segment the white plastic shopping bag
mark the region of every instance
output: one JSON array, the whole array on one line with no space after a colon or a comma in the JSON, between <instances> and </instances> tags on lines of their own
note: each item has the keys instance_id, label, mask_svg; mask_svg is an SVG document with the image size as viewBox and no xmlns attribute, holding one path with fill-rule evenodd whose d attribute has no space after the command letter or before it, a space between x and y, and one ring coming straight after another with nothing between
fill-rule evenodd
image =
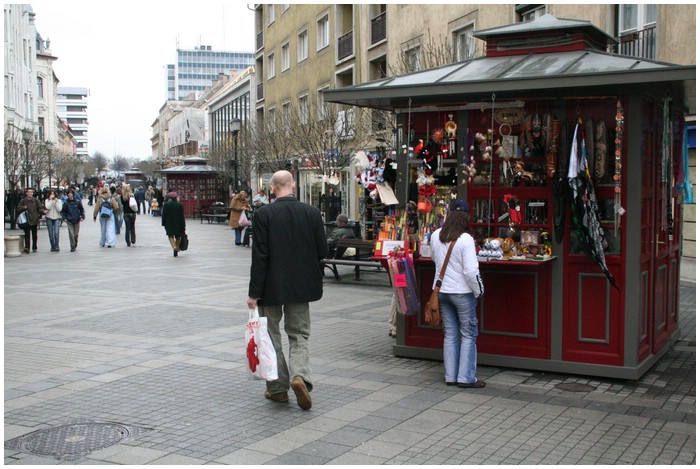
<instances>
[{"instance_id":1,"label":"white plastic shopping bag","mask_svg":"<svg viewBox=\"0 0 700 469\"><path fill-rule=\"evenodd\" d=\"M278 379L277 364L276 354L267 329L267 317L260 317L257 307L249 310L249 320L245 328L246 358L249 370L254 378L263 379L267 381L272 381Z\"/></svg>"}]
</instances>

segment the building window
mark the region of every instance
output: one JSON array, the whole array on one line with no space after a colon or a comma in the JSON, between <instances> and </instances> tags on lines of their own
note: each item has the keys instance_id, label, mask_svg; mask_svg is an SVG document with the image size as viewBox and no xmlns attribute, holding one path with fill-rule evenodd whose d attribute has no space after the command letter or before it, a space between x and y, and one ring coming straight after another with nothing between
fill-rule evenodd
<instances>
[{"instance_id":1,"label":"building window","mask_svg":"<svg viewBox=\"0 0 700 469\"><path fill-rule=\"evenodd\" d=\"M656 5L636 4L624 4L620 6L620 35L630 32L642 30L646 28L654 26L656 23Z\"/></svg>"},{"instance_id":2,"label":"building window","mask_svg":"<svg viewBox=\"0 0 700 469\"><path fill-rule=\"evenodd\" d=\"M420 46L416 46L405 51L404 52L405 61L408 71L411 72L417 71L421 69L421 62L420 58L421 54L421 50Z\"/></svg>"},{"instance_id":3,"label":"building window","mask_svg":"<svg viewBox=\"0 0 700 469\"><path fill-rule=\"evenodd\" d=\"M289 41L281 46L281 67L282 71L287 71L290 67L290 50Z\"/></svg>"},{"instance_id":4,"label":"building window","mask_svg":"<svg viewBox=\"0 0 700 469\"><path fill-rule=\"evenodd\" d=\"M275 20L275 4L272 4L268 5L268 25L271 25Z\"/></svg>"},{"instance_id":5,"label":"building window","mask_svg":"<svg viewBox=\"0 0 700 469\"><path fill-rule=\"evenodd\" d=\"M37 77L37 94L39 98L44 98L44 87L43 78L39 77Z\"/></svg>"},{"instance_id":6,"label":"building window","mask_svg":"<svg viewBox=\"0 0 700 469\"><path fill-rule=\"evenodd\" d=\"M328 105L325 101L323 95L323 91L328 89L331 87L327 86L326 87L319 89L317 93L317 120L321 120L325 119L328 115Z\"/></svg>"},{"instance_id":7,"label":"building window","mask_svg":"<svg viewBox=\"0 0 700 469\"><path fill-rule=\"evenodd\" d=\"M38 127L37 131L38 135L38 140L40 141L44 141L45 139L45 134L44 129L45 125L45 121L43 117L39 117L38 120Z\"/></svg>"},{"instance_id":8,"label":"building window","mask_svg":"<svg viewBox=\"0 0 700 469\"><path fill-rule=\"evenodd\" d=\"M281 121L282 129L285 134L288 134L291 128L292 117L291 110L291 101L287 101L282 104L282 108Z\"/></svg>"},{"instance_id":9,"label":"building window","mask_svg":"<svg viewBox=\"0 0 700 469\"><path fill-rule=\"evenodd\" d=\"M303 125L307 125L309 121L309 102L308 95L298 97L298 101L299 109L300 123Z\"/></svg>"},{"instance_id":10,"label":"building window","mask_svg":"<svg viewBox=\"0 0 700 469\"><path fill-rule=\"evenodd\" d=\"M454 41L455 61L462 61L474 58L475 52L475 41L473 35L473 26L469 26L454 33Z\"/></svg>"},{"instance_id":11,"label":"building window","mask_svg":"<svg viewBox=\"0 0 700 469\"><path fill-rule=\"evenodd\" d=\"M309 31L305 30L298 34L298 44L297 48L298 58L298 63L308 58L308 32Z\"/></svg>"},{"instance_id":12,"label":"building window","mask_svg":"<svg viewBox=\"0 0 700 469\"><path fill-rule=\"evenodd\" d=\"M519 22L524 22L533 20L545 14L546 12L546 5L538 4L522 4L516 6L516 17Z\"/></svg>"},{"instance_id":13,"label":"building window","mask_svg":"<svg viewBox=\"0 0 700 469\"><path fill-rule=\"evenodd\" d=\"M656 5L643 5L624 4L618 6L619 26L619 34L617 48L617 54L648 59L652 60L656 60Z\"/></svg>"},{"instance_id":14,"label":"building window","mask_svg":"<svg viewBox=\"0 0 700 469\"><path fill-rule=\"evenodd\" d=\"M268 109L268 121L269 125L268 127L272 132L276 131L276 108L272 107Z\"/></svg>"},{"instance_id":15,"label":"building window","mask_svg":"<svg viewBox=\"0 0 700 469\"><path fill-rule=\"evenodd\" d=\"M317 21L317 49L319 50L328 46L330 42L330 27L329 18L327 14Z\"/></svg>"},{"instance_id":16,"label":"building window","mask_svg":"<svg viewBox=\"0 0 700 469\"><path fill-rule=\"evenodd\" d=\"M267 65L268 75L268 79L270 79L274 78L275 74L275 66L274 53L272 53L268 55Z\"/></svg>"}]
</instances>

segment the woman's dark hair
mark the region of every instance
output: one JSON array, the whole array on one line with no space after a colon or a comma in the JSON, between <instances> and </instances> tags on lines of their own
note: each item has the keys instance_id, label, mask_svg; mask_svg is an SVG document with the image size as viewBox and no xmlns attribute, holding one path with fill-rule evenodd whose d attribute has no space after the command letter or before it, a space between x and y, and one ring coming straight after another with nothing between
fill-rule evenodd
<instances>
[{"instance_id":1,"label":"woman's dark hair","mask_svg":"<svg viewBox=\"0 0 700 469\"><path fill-rule=\"evenodd\" d=\"M445 221L439 236L439 240L443 243L448 243L459 238L464 233L467 231L469 220L469 213L461 210L457 210L453 211L449 211L445 219Z\"/></svg>"}]
</instances>

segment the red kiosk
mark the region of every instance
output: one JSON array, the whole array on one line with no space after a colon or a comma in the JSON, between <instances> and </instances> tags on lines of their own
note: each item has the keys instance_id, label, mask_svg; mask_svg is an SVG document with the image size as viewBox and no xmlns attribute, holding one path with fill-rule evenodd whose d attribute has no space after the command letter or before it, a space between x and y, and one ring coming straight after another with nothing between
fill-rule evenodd
<instances>
[{"instance_id":1,"label":"red kiosk","mask_svg":"<svg viewBox=\"0 0 700 469\"><path fill-rule=\"evenodd\" d=\"M196 217L201 209L209 206L220 199L222 192L222 184L217 169L206 164L207 159L198 157L191 157L184 160L183 165L158 171L164 175L164 193L171 191L176 191L184 208L185 217Z\"/></svg>"},{"instance_id":2,"label":"red kiosk","mask_svg":"<svg viewBox=\"0 0 700 469\"><path fill-rule=\"evenodd\" d=\"M327 101L388 110L396 113L398 174L394 192L403 204L416 196L415 183L428 163L436 170L434 206L439 207L439 198L466 197L472 208L471 230L478 244L488 240L514 240L532 252L506 260L483 256L480 265L486 293L479 301L478 364L634 379L642 377L678 337L678 304L682 205L674 189L681 163L686 85L695 81L695 68L606 53L614 39L587 21L565 20L545 15L533 21L475 32L474 36L487 42L487 56L434 69L324 92ZM442 360L442 329L427 326L419 316L400 316L395 355ZM428 298L435 269L431 259L416 259L414 263L422 301ZM580 166L585 159L589 169L588 187L583 187ZM419 142L434 152L412 154ZM551 256L541 256L542 250L552 248ZM595 260L596 247L605 252ZM578 180L578 200L572 197Z\"/></svg>"}]
</instances>

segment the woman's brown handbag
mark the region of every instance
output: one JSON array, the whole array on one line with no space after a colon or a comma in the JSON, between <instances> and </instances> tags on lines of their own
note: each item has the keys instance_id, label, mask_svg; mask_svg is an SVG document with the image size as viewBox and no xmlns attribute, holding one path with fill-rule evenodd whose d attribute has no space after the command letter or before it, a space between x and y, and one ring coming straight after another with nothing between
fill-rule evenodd
<instances>
[{"instance_id":1,"label":"woman's brown handbag","mask_svg":"<svg viewBox=\"0 0 700 469\"><path fill-rule=\"evenodd\" d=\"M429 299L426 303L423 314L424 316L424 322L428 325L435 327L441 324L441 316L439 306L439 293L443 277L444 277L451 254L453 248L457 240L453 240L449 247L438 279Z\"/></svg>"}]
</instances>

